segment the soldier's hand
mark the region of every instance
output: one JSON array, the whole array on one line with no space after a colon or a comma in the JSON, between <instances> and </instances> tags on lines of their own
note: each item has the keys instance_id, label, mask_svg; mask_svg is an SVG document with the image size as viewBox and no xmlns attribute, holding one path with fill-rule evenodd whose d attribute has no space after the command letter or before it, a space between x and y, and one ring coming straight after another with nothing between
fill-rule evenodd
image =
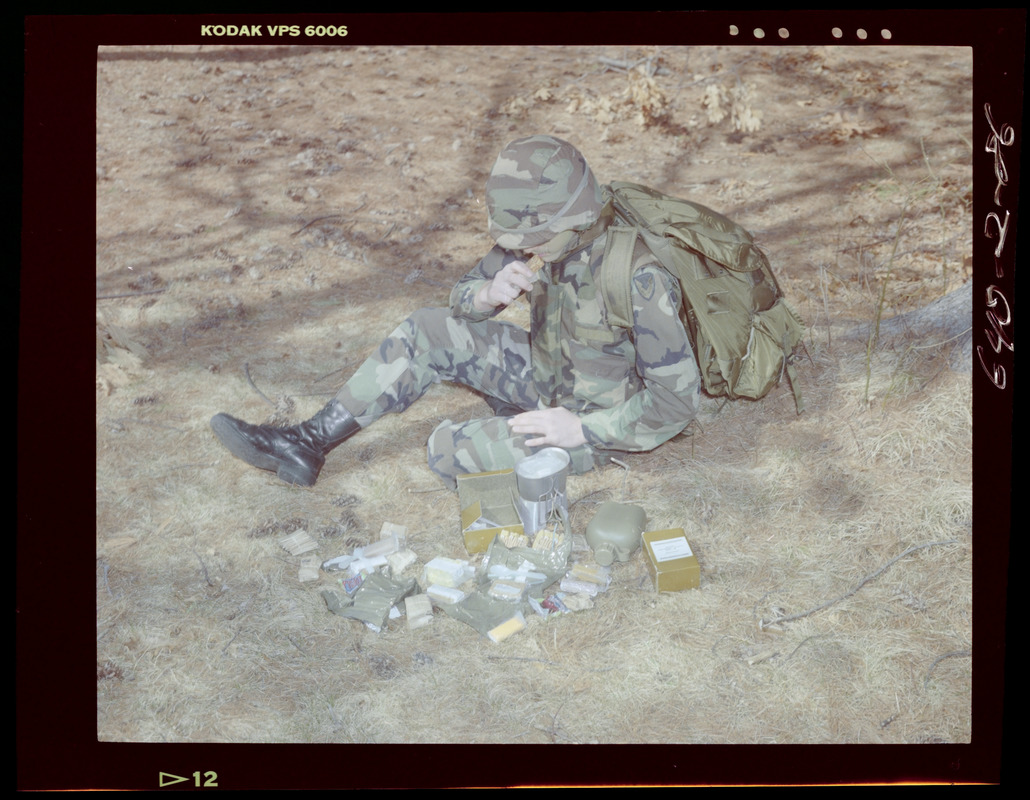
<instances>
[{"instance_id":1,"label":"soldier's hand","mask_svg":"<svg viewBox=\"0 0 1030 800\"><path fill-rule=\"evenodd\" d=\"M536 437L526 441L527 446L554 446L569 449L585 444L586 440L579 417L565 408L559 407L529 411L513 416L508 423L513 433L530 435Z\"/></svg>"},{"instance_id":2,"label":"soldier's hand","mask_svg":"<svg viewBox=\"0 0 1030 800\"><path fill-rule=\"evenodd\" d=\"M491 309L508 305L521 294L530 290L532 285L533 272L523 261L512 261L499 271L492 280L482 286L476 296L474 303L478 311L487 311Z\"/></svg>"}]
</instances>

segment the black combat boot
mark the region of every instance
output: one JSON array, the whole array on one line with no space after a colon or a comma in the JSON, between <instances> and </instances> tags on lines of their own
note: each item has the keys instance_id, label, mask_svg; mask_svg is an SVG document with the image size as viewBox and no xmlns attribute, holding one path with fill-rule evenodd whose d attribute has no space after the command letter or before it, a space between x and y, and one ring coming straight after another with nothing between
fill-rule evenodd
<instances>
[{"instance_id":1,"label":"black combat boot","mask_svg":"<svg viewBox=\"0 0 1030 800\"><path fill-rule=\"evenodd\" d=\"M233 455L258 468L275 472L280 479L292 485L313 486L325 461L325 455L360 429L353 416L335 398L312 418L288 429L265 425L252 425L225 414L218 414L212 418L210 424L215 434Z\"/></svg>"}]
</instances>

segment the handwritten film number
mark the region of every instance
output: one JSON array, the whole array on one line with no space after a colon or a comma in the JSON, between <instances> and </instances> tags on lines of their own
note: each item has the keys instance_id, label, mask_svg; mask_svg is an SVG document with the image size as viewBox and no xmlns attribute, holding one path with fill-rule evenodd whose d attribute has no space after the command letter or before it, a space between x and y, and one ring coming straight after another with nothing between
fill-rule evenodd
<instances>
[{"instance_id":1,"label":"handwritten film number","mask_svg":"<svg viewBox=\"0 0 1030 800\"><path fill-rule=\"evenodd\" d=\"M1004 317L1000 318L993 310L987 312L986 316L994 332L992 337L992 330L985 330L989 343L996 354L1001 352L1002 347L1006 347L1011 352L1014 348L1013 343L1005 337L1002 328L1008 326L1012 320L1011 313L1007 300L997 287L992 285L987 288L987 307L994 310L998 305L999 301L1004 304ZM1004 367L994 364L990 369L984 361L982 346L977 346L977 352L981 365L997 388L1005 388L1006 379Z\"/></svg>"},{"instance_id":2,"label":"handwritten film number","mask_svg":"<svg viewBox=\"0 0 1030 800\"><path fill-rule=\"evenodd\" d=\"M1003 347L1010 351L1014 350L1013 342L1002 331L1012 323L1012 314L1007 300L998 285L990 285L986 291L986 315L990 328L985 330L988 341L995 354L1000 354ZM1010 180L1000 148L1010 146L1015 142L1015 132L1011 125L1003 124L999 130L992 117L989 103L984 105L984 111L991 131L985 150L993 155L996 181L994 196L995 205L1001 207L1001 190ZM998 243L994 251L996 279L1005 276L1001 258L1005 245L1010 213L1006 208L1004 220L994 211L986 215L984 233L987 238L995 238L991 230L992 223L996 227ZM982 368L996 387L1004 389L1007 383L1005 368L997 364L988 365L984 360L983 347L978 345L977 354ZM999 303L1003 304L1003 309L998 308Z\"/></svg>"}]
</instances>

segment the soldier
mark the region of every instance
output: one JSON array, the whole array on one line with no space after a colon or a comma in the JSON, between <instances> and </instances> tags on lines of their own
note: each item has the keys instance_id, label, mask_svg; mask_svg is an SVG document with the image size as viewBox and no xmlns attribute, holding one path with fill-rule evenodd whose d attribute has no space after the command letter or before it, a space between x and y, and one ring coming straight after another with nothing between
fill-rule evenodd
<instances>
[{"instance_id":1,"label":"soldier","mask_svg":"<svg viewBox=\"0 0 1030 800\"><path fill-rule=\"evenodd\" d=\"M252 425L220 413L210 421L216 436L235 456L294 485L313 486L330 451L386 413L403 412L433 384L443 380L460 383L482 393L498 416L459 423L446 420L433 431L428 442L428 465L453 489L458 474L508 468L540 447L557 446L570 452L572 472L581 474L623 452L652 450L685 428L696 415L701 382L688 335L680 318L680 288L639 240L633 258L633 329L610 326L596 283L614 211L581 153L572 144L552 136L538 135L513 141L498 156L486 186L489 230L497 245L452 289L449 308L423 308L401 324L357 370L325 407L310 420L288 428ZM524 292L528 294L532 317L529 330L492 318ZM534 254L544 263L535 273L527 264Z\"/></svg>"}]
</instances>

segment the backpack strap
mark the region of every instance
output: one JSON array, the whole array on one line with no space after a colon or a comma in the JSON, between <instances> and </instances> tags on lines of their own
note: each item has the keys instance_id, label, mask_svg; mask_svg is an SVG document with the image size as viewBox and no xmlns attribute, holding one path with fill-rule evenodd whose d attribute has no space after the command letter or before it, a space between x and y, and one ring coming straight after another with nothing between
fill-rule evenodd
<instances>
[{"instance_id":1,"label":"backpack strap","mask_svg":"<svg viewBox=\"0 0 1030 800\"><path fill-rule=\"evenodd\" d=\"M633 328L633 313L631 293L633 254L638 234L636 227L613 225L608 228L599 282L601 292L605 302L608 321L610 325L626 328Z\"/></svg>"}]
</instances>

